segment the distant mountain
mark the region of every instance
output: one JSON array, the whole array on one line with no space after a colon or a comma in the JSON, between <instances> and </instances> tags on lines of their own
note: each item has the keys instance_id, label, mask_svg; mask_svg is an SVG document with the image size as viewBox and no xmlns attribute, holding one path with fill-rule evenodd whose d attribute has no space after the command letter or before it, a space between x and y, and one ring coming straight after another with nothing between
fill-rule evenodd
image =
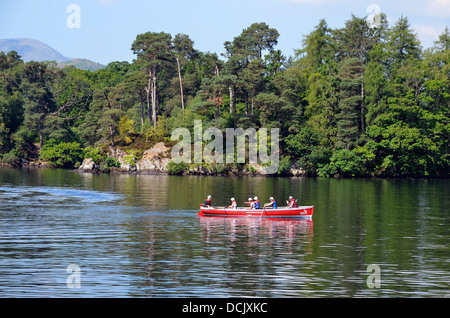
<instances>
[{"instance_id":1,"label":"distant mountain","mask_svg":"<svg viewBox=\"0 0 450 318\"><path fill-rule=\"evenodd\" d=\"M93 70L93 71L106 67L102 65L85 59L73 59L65 56L56 50L44 43L37 40L25 38L17 38L15 39L0 39L0 51L8 52L14 50L21 56L24 62L35 61L41 62L44 61L56 61L60 67L70 66L74 66L77 68L85 70Z\"/></svg>"},{"instance_id":2,"label":"distant mountain","mask_svg":"<svg viewBox=\"0 0 450 318\"><path fill-rule=\"evenodd\" d=\"M34 60L39 62L44 61L51 61L62 62L71 60L71 58L65 57L59 52L49 46L48 45L37 40L24 38L20 38L16 39L6 39L0 40L0 51L8 52L13 50L17 51L24 61L27 62Z\"/></svg>"},{"instance_id":3,"label":"distant mountain","mask_svg":"<svg viewBox=\"0 0 450 318\"><path fill-rule=\"evenodd\" d=\"M105 66L101 64L85 59L71 59L71 60L58 63L58 67L66 67L73 66L76 68L84 70L89 70L94 71L105 68Z\"/></svg>"}]
</instances>

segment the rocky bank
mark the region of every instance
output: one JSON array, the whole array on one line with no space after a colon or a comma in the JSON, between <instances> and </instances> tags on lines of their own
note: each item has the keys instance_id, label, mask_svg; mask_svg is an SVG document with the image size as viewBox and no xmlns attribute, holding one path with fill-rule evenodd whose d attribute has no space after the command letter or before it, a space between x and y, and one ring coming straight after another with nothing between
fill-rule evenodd
<instances>
[{"instance_id":1,"label":"rocky bank","mask_svg":"<svg viewBox=\"0 0 450 318\"><path fill-rule=\"evenodd\" d=\"M151 148L143 152L142 156L135 158L124 150L117 148L110 148L109 156L117 159L121 166L120 168L112 168L111 173L127 173L150 174L169 174L168 165L171 160L171 149L161 142L156 144ZM217 164L191 164L186 167L187 169L181 174L186 175L254 175L269 176L266 171L267 167L257 164L248 164L244 166ZM80 172L98 172L100 168L92 159L88 158L83 161L78 170ZM306 171L294 163L291 163L288 175L293 176L306 176Z\"/></svg>"},{"instance_id":2,"label":"rocky bank","mask_svg":"<svg viewBox=\"0 0 450 318\"><path fill-rule=\"evenodd\" d=\"M167 166L170 161L170 149L161 142L156 144L151 148L143 152L143 154L137 158L123 150L118 148L111 148L107 156L117 159L120 164L120 168L114 168L112 172L126 172L149 173L168 173ZM93 172L98 171L100 167L90 158L86 158L82 163L78 169L78 171L85 172Z\"/></svg>"}]
</instances>

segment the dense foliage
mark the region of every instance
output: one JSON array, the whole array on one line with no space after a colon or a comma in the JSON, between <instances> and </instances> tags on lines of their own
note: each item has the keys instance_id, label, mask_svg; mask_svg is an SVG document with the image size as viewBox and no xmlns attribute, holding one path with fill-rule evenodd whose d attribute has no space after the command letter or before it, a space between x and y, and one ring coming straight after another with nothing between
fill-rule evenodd
<instances>
[{"instance_id":1,"label":"dense foliage","mask_svg":"<svg viewBox=\"0 0 450 318\"><path fill-rule=\"evenodd\" d=\"M305 36L301 47L293 57L286 58L276 47L279 33L265 23L254 23L233 39L224 43L226 52L222 59L215 53L197 51L188 35L150 32L138 35L131 47L137 58L132 62L112 62L106 68L92 72L69 67L61 69L51 62L23 62L16 52L0 53L0 155L4 163L19 164L21 160L43 159L62 167L79 165L84 149L106 149L110 146L141 150L157 141L168 141L173 128L184 127L193 130L194 119L203 119L203 130L213 126L223 130L230 128L280 128L281 165L278 174L286 174L290 163L296 163L311 175L330 176L449 176L450 34L447 27L433 47L423 50L417 37L411 30L407 18L402 17L391 27L382 14L377 25L369 26L365 19L352 16L341 29L330 29L325 20L321 20L311 33ZM179 166L172 166L173 173L178 173Z\"/></svg>"}]
</instances>

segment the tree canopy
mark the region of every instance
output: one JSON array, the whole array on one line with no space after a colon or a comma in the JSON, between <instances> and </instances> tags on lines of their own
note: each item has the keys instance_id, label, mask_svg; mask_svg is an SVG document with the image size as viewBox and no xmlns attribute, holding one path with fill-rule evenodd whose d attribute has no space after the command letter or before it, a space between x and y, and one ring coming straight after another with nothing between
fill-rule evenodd
<instances>
[{"instance_id":1,"label":"tree canopy","mask_svg":"<svg viewBox=\"0 0 450 318\"><path fill-rule=\"evenodd\" d=\"M225 52L222 57L212 52L200 52L187 34L179 33L174 36L164 32L147 32L136 36L131 48L136 57L132 62L112 62L106 68L95 71L84 71L71 67L61 69L53 62L23 62L17 52L0 52L0 158L7 163L25 159L50 158L63 152L65 157L60 166L74 166L80 159L79 153L85 149L116 147L141 148L149 147L157 141L168 141L173 129L181 127L192 129L195 118L204 120L204 128L216 127L223 131L227 128L280 128L280 154L284 163L289 161L305 169L310 176L449 176L450 88L450 35L447 27L432 48L423 49L407 18L402 16L391 27L383 14L376 25L369 25L365 19L351 16L342 28L332 30L325 20L320 20L312 32L306 35L293 56L286 57L276 48L280 34L264 22L252 24L235 37L224 43Z\"/></svg>"}]
</instances>

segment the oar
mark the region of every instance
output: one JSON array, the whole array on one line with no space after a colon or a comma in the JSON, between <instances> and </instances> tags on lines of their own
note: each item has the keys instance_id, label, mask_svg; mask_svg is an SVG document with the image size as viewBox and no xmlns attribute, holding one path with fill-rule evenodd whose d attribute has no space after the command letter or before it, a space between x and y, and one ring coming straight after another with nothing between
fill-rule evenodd
<instances>
[{"instance_id":1,"label":"oar","mask_svg":"<svg viewBox=\"0 0 450 318\"><path fill-rule=\"evenodd\" d=\"M263 208L262 214L261 212L260 218L260 220L262 216L265 211L265 205Z\"/></svg>"}]
</instances>

